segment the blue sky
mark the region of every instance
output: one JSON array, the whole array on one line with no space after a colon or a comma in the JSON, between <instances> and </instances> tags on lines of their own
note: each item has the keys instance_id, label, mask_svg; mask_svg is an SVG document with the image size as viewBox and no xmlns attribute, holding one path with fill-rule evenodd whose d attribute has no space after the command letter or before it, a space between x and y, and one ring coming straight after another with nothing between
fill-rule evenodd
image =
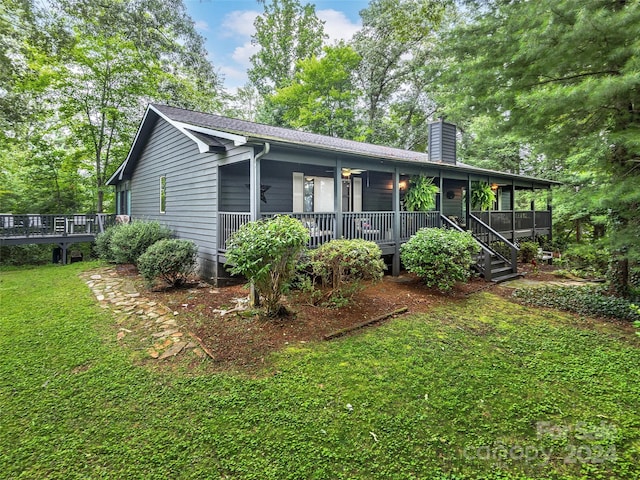
<instances>
[{"instance_id":1,"label":"blue sky","mask_svg":"<svg viewBox=\"0 0 640 480\"><path fill-rule=\"evenodd\" d=\"M262 6L254 0L184 0L189 13L195 22L198 32L205 38L210 60L218 72L224 76L226 87L231 91L247 83L246 71L249 67L249 58L257 49L251 45L251 36L254 31L253 22L256 16L262 12ZM325 23L325 30L331 41L350 38L361 26L359 11L367 7L368 0L319 0L314 2L317 14Z\"/></svg>"}]
</instances>

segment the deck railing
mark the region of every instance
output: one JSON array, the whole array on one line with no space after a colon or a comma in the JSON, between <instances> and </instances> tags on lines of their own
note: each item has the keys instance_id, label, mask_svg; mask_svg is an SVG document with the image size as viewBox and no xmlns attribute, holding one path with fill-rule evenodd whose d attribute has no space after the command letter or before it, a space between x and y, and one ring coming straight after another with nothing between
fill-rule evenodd
<instances>
[{"instance_id":1,"label":"deck railing","mask_svg":"<svg viewBox=\"0 0 640 480\"><path fill-rule=\"evenodd\" d=\"M501 232L524 231L531 230L531 236L535 236L535 230L549 229L551 226L551 212L547 210L537 211L528 210L522 211L515 211L509 210L507 211L473 211L472 214L477 218L496 231Z\"/></svg>"},{"instance_id":2,"label":"deck railing","mask_svg":"<svg viewBox=\"0 0 640 480\"><path fill-rule=\"evenodd\" d=\"M226 250L226 245L228 238L243 225L249 222L251 218L250 213L242 212L218 212L218 249L222 250Z\"/></svg>"},{"instance_id":3,"label":"deck railing","mask_svg":"<svg viewBox=\"0 0 640 480\"><path fill-rule=\"evenodd\" d=\"M8 214L0 214L0 237L7 238L23 237L27 238L44 237L66 237L84 235L94 236L105 228L115 223L116 215L108 214L22 214L18 215Z\"/></svg>"},{"instance_id":4,"label":"deck railing","mask_svg":"<svg viewBox=\"0 0 640 480\"><path fill-rule=\"evenodd\" d=\"M400 212L400 233L399 237L401 242L407 242L420 228L434 228L442 226L441 216L438 211L431 211L427 212Z\"/></svg>"},{"instance_id":5,"label":"deck railing","mask_svg":"<svg viewBox=\"0 0 640 480\"><path fill-rule=\"evenodd\" d=\"M441 227L440 215L438 211L428 212L400 212L400 229L397 236L395 232L395 213L386 211L382 212L343 212L341 216L340 229L338 229L337 214L333 212L307 212L303 213L281 212L262 212L261 217L266 218L284 214L299 219L309 231L310 235L309 247L314 248L335 238L362 239L373 241L380 245L393 244L397 237L400 242L405 242L421 228ZM250 221L250 214L246 212L218 212L218 250L225 251L228 238L244 224Z\"/></svg>"}]
</instances>

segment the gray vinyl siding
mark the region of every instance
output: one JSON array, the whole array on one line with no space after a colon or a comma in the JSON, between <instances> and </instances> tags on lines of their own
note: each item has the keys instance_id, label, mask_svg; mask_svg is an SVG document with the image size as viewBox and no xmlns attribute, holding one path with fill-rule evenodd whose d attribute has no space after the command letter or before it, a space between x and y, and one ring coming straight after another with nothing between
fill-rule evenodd
<instances>
[{"instance_id":1,"label":"gray vinyl siding","mask_svg":"<svg viewBox=\"0 0 640 480\"><path fill-rule=\"evenodd\" d=\"M216 231L217 213L216 196L218 168L215 161L215 155L208 153L200 154L195 143L160 118L155 126L141 155L131 180L131 212L134 219L156 220L170 227L178 238L192 240L198 245L199 274L206 279L214 275L216 260ZM160 176L166 176L166 206L165 213L160 213Z\"/></svg>"},{"instance_id":2,"label":"gray vinyl siding","mask_svg":"<svg viewBox=\"0 0 640 480\"><path fill-rule=\"evenodd\" d=\"M501 190L501 204L502 210L512 210L512 206L511 201L512 194L511 190Z\"/></svg>"},{"instance_id":3,"label":"gray vinyl siding","mask_svg":"<svg viewBox=\"0 0 640 480\"><path fill-rule=\"evenodd\" d=\"M393 191L391 187L393 177L391 173L372 172L362 174L363 192L362 207L363 211L391 211L393 208Z\"/></svg>"}]
</instances>

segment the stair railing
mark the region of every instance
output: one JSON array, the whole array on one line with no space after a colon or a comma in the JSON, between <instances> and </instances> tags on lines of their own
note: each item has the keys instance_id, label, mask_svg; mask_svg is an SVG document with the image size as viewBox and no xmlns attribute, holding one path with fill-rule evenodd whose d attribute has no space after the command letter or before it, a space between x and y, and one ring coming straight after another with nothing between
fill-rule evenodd
<instances>
[{"instance_id":1,"label":"stair railing","mask_svg":"<svg viewBox=\"0 0 640 480\"><path fill-rule=\"evenodd\" d=\"M472 234L476 240L491 251L505 262L511 269L512 273L517 273L517 256L519 248L481 220L472 214L469 214L469 226ZM503 254L508 250L509 254Z\"/></svg>"},{"instance_id":2,"label":"stair railing","mask_svg":"<svg viewBox=\"0 0 640 480\"><path fill-rule=\"evenodd\" d=\"M486 281L491 281L492 277L492 272L491 268L493 255L498 255L493 250L486 246L474 236L475 239L481 248L481 250L477 257L476 262L477 267L480 273ZM466 231L456 223L443 215L441 215L442 223L443 227L456 230L462 232Z\"/></svg>"}]
</instances>

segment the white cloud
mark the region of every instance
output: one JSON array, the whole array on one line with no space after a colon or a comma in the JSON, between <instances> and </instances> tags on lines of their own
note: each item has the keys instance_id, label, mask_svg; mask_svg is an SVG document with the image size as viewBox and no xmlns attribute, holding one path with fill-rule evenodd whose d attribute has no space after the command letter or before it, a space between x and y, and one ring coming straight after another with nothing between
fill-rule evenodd
<instances>
[{"instance_id":1,"label":"white cloud","mask_svg":"<svg viewBox=\"0 0 640 480\"><path fill-rule=\"evenodd\" d=\"M202 20L199 20L194 22L195 26L196 29L202 31L206 31L208 32L210 30L207 22Z\"/></svg>"},{"instance_id":2,"label":"white cloud","mask_svg":"<svg viewBox=\"0 0 640 480\"><path fill-rule=\"evenodd\" d=\"M255 32L254 23L255 19L259 14L259 12L252 10L244 10L242 11L232 11L225 16L222 23L222 28L223 30L222 35L225 37L230 37L238 35L249 37Z\"/></svg>"},{"instance_id":3,"label":"white cloud","mask_svg":"<svg viewBox=\"0 0 640 480\"><path fill-rule=\"evenodd\" d=\"M231 81L234 83L238 81L246 81L247 77L246 70L226 65L219 67L219 72L223 74L226 80Z\"/></svg>"},{"instance_id":4,"label":"white cloud","mask_svg":"<svg viewBox=\"0 0 640 480\"><path fill-rule=\"evenodd\" d=\"M259 45L254 45L249 41L240 46L235 48L232 54L232 59L239 64L247 68L251 67L250 57L259 51L260 47Z\"/></svg>"},{"instance_id":5,"label":"white cloud","mask_svg":"<svg viewBox=\"0 0 640 480\"><path fill-rule=\"evenodd\" d=\"M327 9L323 10L319 10L316 12L319 19L325 22L324 28L326 33L329 37L329 43L342 40L349 40L362 27L360 23L353 23L343 12L331 9Z\"/></svg>"}]
</instances>

